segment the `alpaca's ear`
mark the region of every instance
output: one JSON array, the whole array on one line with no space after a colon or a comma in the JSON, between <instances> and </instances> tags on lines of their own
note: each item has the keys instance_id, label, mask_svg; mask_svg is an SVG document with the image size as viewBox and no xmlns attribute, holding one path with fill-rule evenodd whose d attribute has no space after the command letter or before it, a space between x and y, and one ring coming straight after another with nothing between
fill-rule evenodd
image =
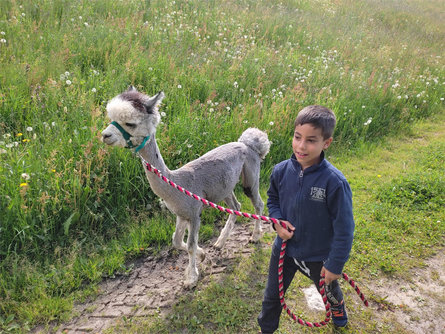
<instances>
[{"instance_id":1,"label":"alpaca's ear","mask_svg":"<svg viewBox=\"0 0 445 334\"><path fill-rule=\"evenodd\" d=\"M165 96L165 95L162 91L157 94L149 99L145 104L146 111L150 114L157 110L160 104Z\"/></svg>"},{"instance_id":2,"label":"alpaca's ear","mask_svg":"<svg viewBox=\"0 0 445 334\"><path fill-rule=\"evenodd\" d=\"M132 91L137 92L137 89L132 85L130 85L127 90L127 92L131 92Z\"/></svg>"}]
</instances>

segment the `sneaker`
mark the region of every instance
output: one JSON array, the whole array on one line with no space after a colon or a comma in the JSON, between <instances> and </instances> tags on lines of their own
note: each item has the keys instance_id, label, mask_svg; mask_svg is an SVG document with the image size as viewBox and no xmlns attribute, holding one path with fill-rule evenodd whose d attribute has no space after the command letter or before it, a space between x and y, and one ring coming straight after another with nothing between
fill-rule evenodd
<instances>
[{"instance_id":1,"label":"sneaker","mask_svg":"<svg viewBox=\"0 0 445 334\"><path fill-rule=\"evenodd\" d=\"M348 320L347 313L345 307L344 302L343 300L340 304L334 305L331 306L332 318L333 323L338 327L345 327L347 324Z\"/></svg>"}]
</instances>

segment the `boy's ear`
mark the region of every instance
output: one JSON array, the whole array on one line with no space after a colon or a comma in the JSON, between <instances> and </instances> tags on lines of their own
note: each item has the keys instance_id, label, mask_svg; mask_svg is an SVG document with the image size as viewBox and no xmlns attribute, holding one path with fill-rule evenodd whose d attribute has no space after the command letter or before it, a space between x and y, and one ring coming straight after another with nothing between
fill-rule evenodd
<instances>
[{"instance_id":1,"label":"boy's ear","mask_svg":"<svg viewBox=\"0 0 445 334\"><path fill-rule=\"evenodd\" d=\"M333 140L333 137L331 137L327 139L324 141L324 144L323 149L327 149L329 147Z\"/></svg>"}]
</instances>

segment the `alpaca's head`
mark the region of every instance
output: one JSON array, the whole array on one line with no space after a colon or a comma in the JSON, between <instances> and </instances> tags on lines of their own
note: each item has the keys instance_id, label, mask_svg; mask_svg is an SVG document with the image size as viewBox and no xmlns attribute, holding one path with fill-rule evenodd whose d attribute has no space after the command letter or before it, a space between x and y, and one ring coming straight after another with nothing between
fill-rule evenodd
<instances>
[{"instance_id":1,"label":"alpaca's head","mask_svg":"<svg viewBox=\"0 0 445 334\"><path fill-rule=\"evenodd\" d=\"M156 128L160 121L160 115L158 109L161 102L164 97L164 93L160 91L157 95L150 97L137 91L135 87L131 87L127 90L109 101L106 108L109 117L111 121L117 123L129 135L129 139L134 146L140 145L147 136L152 136L156 133ZM115 124L110 124L102 133L102 141L109 145L127 147L127 142L122 133Z\"/></svg>"}]
</instances>

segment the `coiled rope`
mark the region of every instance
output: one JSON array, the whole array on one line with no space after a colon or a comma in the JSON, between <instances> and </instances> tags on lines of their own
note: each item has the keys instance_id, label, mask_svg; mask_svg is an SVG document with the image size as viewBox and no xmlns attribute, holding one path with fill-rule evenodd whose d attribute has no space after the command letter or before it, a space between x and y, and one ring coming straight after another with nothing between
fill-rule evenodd
<instances>
[{"instance_id":1,"label":"coiled rope","mask_svg":"<svg viewBox=\"0 0 445 334\"><path fill-rule=\"evenodd\" d=\"M319 284L320 289L319 291L322 297L326 312L325 319L319 322L308 322L298 317L290 310L285 302L284 295L283 272L284 257L287 244L287 241L283 240L280 252L278 267L279 293L280 301L282 307L290 317L294 321L301 325L309 327L321 327L327 325L331 318L331 306L327 299L325 282L324 277L321 278ZM287 228L287 226L281 221L274 218L247 213L223 207L197 195L178 185L161 174L161 172L149 163L140 155L139 155L145 166L148 171L158 176L162 180L174 188L192 198L220 211L239 216L281 225L282 227ZM368 302L356 283L351 279L350 279L346 273L342 273L342 277L352 286L366 307L368 306Z\"/></svg>"}]
</instances>

